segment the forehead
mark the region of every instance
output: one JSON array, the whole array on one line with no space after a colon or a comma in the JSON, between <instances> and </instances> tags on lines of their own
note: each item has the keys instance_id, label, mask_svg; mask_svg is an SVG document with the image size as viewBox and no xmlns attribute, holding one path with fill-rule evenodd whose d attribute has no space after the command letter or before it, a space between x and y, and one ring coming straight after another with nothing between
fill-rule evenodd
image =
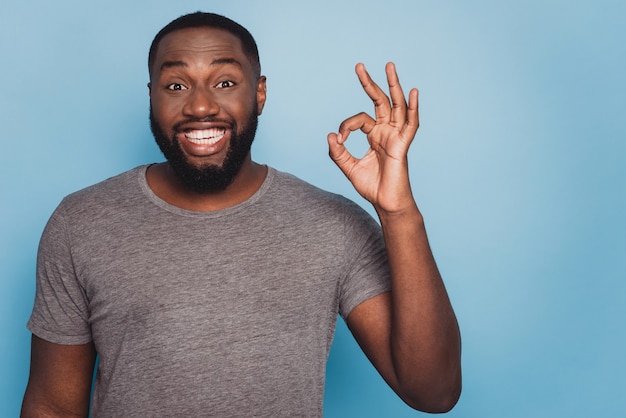
<instances>
[{"instance_id":1,"label":"forehead","mask_svg":"<svg viewBox=\"0 0 626 418\"><path fill-rule=\"evenodd\" d=\"M212 60L216 58L235 58L242 66L249 65L248 61L245 55L239 38L226 30L208 27L200 27L198 28L191 28L179 29L164 36L159 43L154 62L153 69L158 71L162 63L173 60L180 61Z\"/></svg>"}]
</instances>

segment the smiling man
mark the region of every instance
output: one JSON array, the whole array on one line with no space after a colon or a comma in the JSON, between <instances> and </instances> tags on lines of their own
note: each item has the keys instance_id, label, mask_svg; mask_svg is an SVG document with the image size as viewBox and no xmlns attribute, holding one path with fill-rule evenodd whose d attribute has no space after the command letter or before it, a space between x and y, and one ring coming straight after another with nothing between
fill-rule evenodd
<instances>
[{"instance_id":1,"label":"smiling man","mask_svg":"<svg viewBox=\"0 0 626 418\"><path fill-rule=\"evenodd\" d=\"M90 407L90 393L95 356L99 358L91 407L92 416L321 416L325 365L339 313L370 360L393 390L410 406L424 411L445 412L455 405L461 389L460 340L456 319L428 244L423 220L411 192L406 154L418 127L417 90L412 89L406 102L393 63L386 67L390 98L372 81L362 64L355 69L362 86L374 103L374 118L362 112L343 121L337 133L328 134L330 155L361 195L374 205L381 226L354 203L252 160L250 149L266 96L266 79L261 75L257 46L247 30L223 16L199 12L174 20L156 35L149 52L150 121L154 136L167 161L137 168L66 197L49 220L39 246L36 302L28 325L33 334L30 377L23 404L23 416L86 416ZM370 149L363 159L355 159L343 145L354 129L367 133Z\"/></svg>"}]
</instances>

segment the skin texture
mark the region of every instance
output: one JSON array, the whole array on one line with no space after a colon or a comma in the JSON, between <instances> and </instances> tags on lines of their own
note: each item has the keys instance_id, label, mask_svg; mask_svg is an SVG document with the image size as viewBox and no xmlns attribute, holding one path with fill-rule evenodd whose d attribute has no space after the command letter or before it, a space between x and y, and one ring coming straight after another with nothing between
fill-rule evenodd
<instances>
[{"instance_id":1,"label":"skin texture","mask_svg":"<svg viewBox=\"0 0 626 418\"><path fill-rule=\"evenodd\" d=\"M374 117L360 113L342 122L337 133L328 134L330 156L362 196L372 203L380 219L387 247L392 277L392 291L365 301L353 310L347 320L352 333L370 360L394 391L410 406L427 412L444 412L456 405L461 389L460 336L455 316L429 246L423 220L412 194L408 172L407 152L419 126L417 89L411 90L407 104L393 64L389 63L386 68L390 98L371 79L362 64L357 65L356 71L363 88L374 104ZM194 28L172 32L162 39L152 68L149 89L152 109L166 137L178 139L189 163L197 166L222 164L230 144L233 126L243 127L253 111L261 114L266 98L266 77L258 76L242 51L239 39L222 29ZM23 416L86 416L95 354L94 345L66 346L49 343L33 336L31 372L22 410ZM147 173L148 184L157 195L169 203L188 210L205 211L222 209L243 202L258 190L266 175L266 167L253 162L249 154L232 183L223 190L200 193L185 186L166 163L152 166ZM194 145L184 139L184 129L205 130L214 127L223 128L226 132L222 140L213 145ZM360 130L366 134L371 148L362 159L355 159L344 146L350 132Z\"/></svg>"},{"instance_id":2,"label":"skin texture","mask_svg":"<svg viewBox=\"0 0 626 418\"><path fill-rule=\"evenodd\" d=\"M33 335L31 343L31 369L27 388L25 394L21 413L21 417L86 417L89 409L89 397L96 354L92 343L77 346L53 344Z\"/></svg>"}]
</instances>

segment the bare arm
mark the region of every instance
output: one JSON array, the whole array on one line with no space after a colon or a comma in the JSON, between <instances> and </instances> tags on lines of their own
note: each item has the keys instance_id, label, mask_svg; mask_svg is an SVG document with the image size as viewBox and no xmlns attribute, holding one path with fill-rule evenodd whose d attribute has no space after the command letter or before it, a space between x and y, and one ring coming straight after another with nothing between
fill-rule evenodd
<instances>
[{"instance_id":1,"label":"bare arm","mask_svg":"<svg viewBox=\"0 0 626 418\"><path fill-rule=\"evenodd\" d=\"M364 113L348 118L340 125L339 132L328 136L330 155L361 195L373 204L382 225L391 271L392 291L369 300L356 307L347 319L348 325L365 353L384 378L406 403L415 408L429 412L445 412L457 403L461 388L460 336L456 319L429 245L422 216L413 197L408 172L407 152L419 126L417 89L410 90L408 106L401 88L394 65L390 63L386 68L391 100L372 80L362 64L358 64L356 69L360 82L375 106L375 119ZM367 135L370 148L363 158L357 159L348 152L344 145L349 133L359 129Z\"/></svg>"},{"instance_id":2,"label":"bare arm","mask_svg":"<svg viewBox=\"0 0 626 418\"><path fill-rule=\"evenodd\" d=\"M33 335L31 345L31 366L29 379L22 406L21 417L87 417L89 408L89 399L96 353L92 343L81 345L62 345L51 343Z\"/></svg>"}]
</instances>

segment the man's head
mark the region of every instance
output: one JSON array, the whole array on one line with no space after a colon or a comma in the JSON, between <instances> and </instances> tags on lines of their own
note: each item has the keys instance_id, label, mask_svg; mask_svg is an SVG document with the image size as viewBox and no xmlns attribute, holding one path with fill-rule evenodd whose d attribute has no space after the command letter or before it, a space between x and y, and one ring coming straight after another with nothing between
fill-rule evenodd
<instances>
[{"instance_id":1,"label":"man's head","mask_svg":"<svg viewBox=\"0 0 626 418\"><path fill-rule=\"evenodd\" d=\"M200 193L223 190L232 182L244 164L250 160L249 152L256 131L257 117L261 112L265 101L265 77L260 76L260 67L256 43L247 30L231 20L219 15L198 12L178 18L163 28L156 36L151 46L149 55L150 91L150 115L151 127L157 143L179 179L190 189Z\"/></svg>"}]
</instances>

